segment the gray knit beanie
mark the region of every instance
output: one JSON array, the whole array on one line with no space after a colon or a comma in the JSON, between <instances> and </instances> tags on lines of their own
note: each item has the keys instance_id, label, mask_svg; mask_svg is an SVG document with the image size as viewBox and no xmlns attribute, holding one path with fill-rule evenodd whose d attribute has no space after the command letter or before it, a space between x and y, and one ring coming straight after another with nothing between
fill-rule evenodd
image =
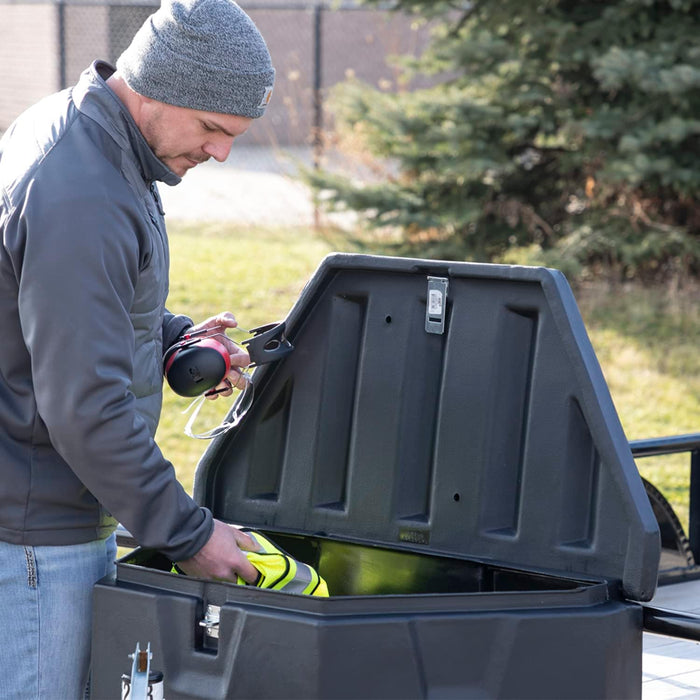
<instances>
[{"instance_id":1,"label":"gray knit beanie","mask_svg":"<svg viewBox=\"0 0 700 700\"><path fill-rule=\"evenodd\" d=\"M117 69L135 92L160 102L204 111L258 118L262 116L271 96L275 73L265 41L249 16L233 0L163 0L160 9L148 18L117 62Z\"/></svg>"}]
</instances>

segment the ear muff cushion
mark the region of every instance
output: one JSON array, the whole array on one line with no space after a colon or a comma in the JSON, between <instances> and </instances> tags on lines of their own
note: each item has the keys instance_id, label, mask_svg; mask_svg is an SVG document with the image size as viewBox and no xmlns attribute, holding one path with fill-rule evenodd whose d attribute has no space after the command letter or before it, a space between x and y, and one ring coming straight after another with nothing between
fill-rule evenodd
<instances>
[{"instance_id":1,"label":"ear muff cushion","mask_svg":"<svg viewBox=\"0 0 700 700\"><path fill-rule=\"evenodd\" d=\"M181 348L175 350L166 360L165 373L168 383L174 392L184 397L196 397L208 391L218 385L230 371L230 356L224 345L212 338L208 338L189 344L185 343Z\"/></svg>"}]
</instances>

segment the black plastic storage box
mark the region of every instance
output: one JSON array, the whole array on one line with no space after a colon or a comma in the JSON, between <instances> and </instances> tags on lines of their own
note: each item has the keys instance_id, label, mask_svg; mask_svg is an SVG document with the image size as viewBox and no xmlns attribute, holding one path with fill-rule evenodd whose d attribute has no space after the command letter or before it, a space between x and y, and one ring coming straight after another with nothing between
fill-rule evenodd
<instances>
[{"instance_id":1,"label":"black plastic storage box","mask_svg":"<svg viewBox=\"0 0 700 700\"><path fill-rule=\"evenodd\" d=\"M286 319L286 333L295 350L284 359L254 370L254 403L239 425L210 445L196 471L195 498L222 520L261 530L294 556L316 566L329 585L331 598L319 599L176 575L160 554L138 548L119 562L116 581L96 585L93 642L93 697L116 697L137 643L152 650L151 668L164 673L164 698L633 698L641 696L643 610L640 604L654 595L660 550L658 527L569 286L561 274L549 269L338 254L325 259Z\"/></svg>"}]
</instances>

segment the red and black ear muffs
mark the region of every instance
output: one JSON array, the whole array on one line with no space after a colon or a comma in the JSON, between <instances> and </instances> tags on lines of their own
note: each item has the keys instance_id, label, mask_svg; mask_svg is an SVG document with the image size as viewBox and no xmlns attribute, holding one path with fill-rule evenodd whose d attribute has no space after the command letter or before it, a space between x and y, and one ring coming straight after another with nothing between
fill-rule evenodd
<instances>
[{"instance_id":1,"label":"red and black ear muffs","mask_svg":"<svg viewBox=\"0 0 700 700\"><path fill-rule=\"evenodd\" d=\"M175 393L187 397L197 397L209 391L222 382L231 369L230 355L224 344L212 337L197 338L185 337L186 338L172 345L166 352L163 359L165 376L170 386Z\"/></svg>"}]
</instances>

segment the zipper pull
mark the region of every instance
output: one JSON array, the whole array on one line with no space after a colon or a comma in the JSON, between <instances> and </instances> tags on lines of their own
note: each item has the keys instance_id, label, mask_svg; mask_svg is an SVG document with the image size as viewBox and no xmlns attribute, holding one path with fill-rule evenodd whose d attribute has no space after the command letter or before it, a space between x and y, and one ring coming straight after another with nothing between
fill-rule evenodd
<instances>
[{"instance_id":1,"label":"zipper pull","mask_svg":"<svg viewBox=\"0 0 700 700\"><path fill-rule=\"evenodd\" d=\"M153 197L156 203L157 209L162 216L166 215L156 186L154 181L151 181L150 186L150 190Z\"/></svg>"}]
</instances>

